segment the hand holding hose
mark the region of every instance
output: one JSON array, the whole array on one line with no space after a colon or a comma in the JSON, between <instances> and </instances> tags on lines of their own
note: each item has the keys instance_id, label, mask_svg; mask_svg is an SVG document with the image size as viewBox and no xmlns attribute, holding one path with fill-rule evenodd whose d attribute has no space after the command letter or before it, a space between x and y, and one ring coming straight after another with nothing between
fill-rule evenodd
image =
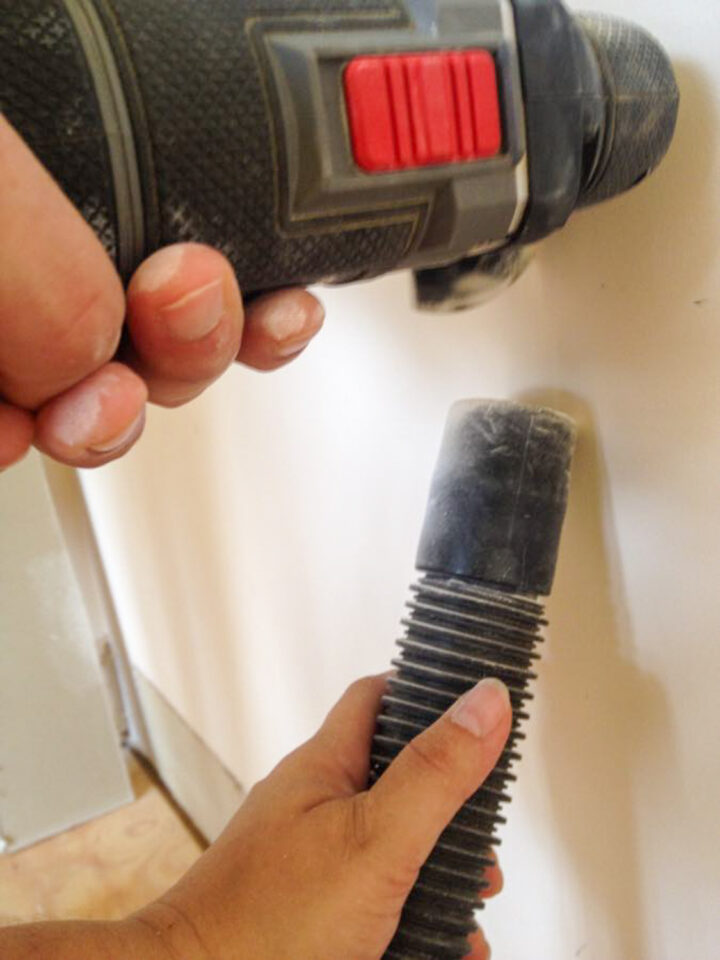
<instances>
[{"instance_id":1,"label":"hand holding hose","mask_svg":"<svg viewBox=\"0 0 720 960\"><path fill-rule=\"evenodd\" d=\"M25 960L31 956L50 960L102 959L147 960L380 960L395 931L406 899L422 865L447 823L495 766L510 730L511 712L507 689L498 681L486 679L406 747L371 790L366 790L371 739L387 678L373 677L354 683L331 712L317 734L287 758L254 789L227 829L175 888L149 906L121 923L46 923L0 931L0 951L5 960ZM490 951L480 931L473 936L467 960L487 960ZM502 876L497 866L486 873L486 898L500 891Z\"/></svg>"}]
</instances>

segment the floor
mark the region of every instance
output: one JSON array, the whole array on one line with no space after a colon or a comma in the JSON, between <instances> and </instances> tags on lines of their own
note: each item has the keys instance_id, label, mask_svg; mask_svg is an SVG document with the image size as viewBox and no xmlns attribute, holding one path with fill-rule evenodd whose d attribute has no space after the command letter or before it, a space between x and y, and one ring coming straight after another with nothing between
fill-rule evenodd
<instances>
[{"instance_id":1,"label":"floor","mask_svg":"<svg viewBox=\"0 0 720 960\"><path fill-rule=\"evenodd\" d=\"M0 925L47 919L115 919L125 916L167 890L199 856L204 847L203 842L181 816L161 786L136 758L129 756L128 763L136 799L130 805L18 853L0 858Z\"/></svg>"}]
</instances>

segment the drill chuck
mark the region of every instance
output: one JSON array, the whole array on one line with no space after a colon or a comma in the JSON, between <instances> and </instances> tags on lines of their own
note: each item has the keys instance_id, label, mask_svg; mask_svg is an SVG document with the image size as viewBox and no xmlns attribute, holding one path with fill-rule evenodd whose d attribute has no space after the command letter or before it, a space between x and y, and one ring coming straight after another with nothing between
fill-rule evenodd
<instances>
[{"instance_id":1,"label":"drill chuck","mask_svg":"<svg viewBox=\"0 0 720 960\"><path fill-rule=\"evenodd\" d=\"M604 123L596 136L591 129L586 152L590 160L578 202L578 206L586 206L606 200L635 186L657 167L667 152L675 130L679 104L679 92L670 60L661 46L646 30L624 20L593 14L581 14L576 18L596 58L602 81L601 103Z\"/></svg>"}]
</instances>

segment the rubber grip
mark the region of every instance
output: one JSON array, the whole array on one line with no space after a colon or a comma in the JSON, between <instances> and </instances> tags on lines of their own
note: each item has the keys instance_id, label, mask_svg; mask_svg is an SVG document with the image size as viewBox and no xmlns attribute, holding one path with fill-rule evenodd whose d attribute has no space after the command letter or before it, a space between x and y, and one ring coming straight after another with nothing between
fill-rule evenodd
<instances>
[{"instance_id":1,"label":"rubber grip","mask_svg":"<svg viewBox=\"0 0 720 960\"><path fill-rule=\"evenodd\" d=\"M0 108L55 177L98 235L113 259L117 252L116 214L108 149L92 81L83 52L63 3L58 0L0 0Z\"/></svg>"},{"instance_id":2,"label":"rubber grip","mask_svg":"<svg viewBox=\"0 0 720 960\"><path fill-rule=\"evenodd\" d=\"M408 249L412 226L406 222L346 227L341 221L330 230L284 231L277 215L285 186L278 172L278 153L265 71L252 40L252 26L260 19L284 29L328 30L330 14L341 15L343 29L353 28L353 16L365 30L408 24L407 12L398 3L373 0L302 0L204 0L93 0L91 5L105 28L122 82L132 126L142 193L144 240L130 267L158 247L180 241L205 242L223 251L233 263L242 287L248 292L329 278L350 279L382 273L396 266ZM111 162L100 107L85 52L65 0L0 0L0 107L66 192L118 262L118 220Z\"/></svg>"}]
</instances>

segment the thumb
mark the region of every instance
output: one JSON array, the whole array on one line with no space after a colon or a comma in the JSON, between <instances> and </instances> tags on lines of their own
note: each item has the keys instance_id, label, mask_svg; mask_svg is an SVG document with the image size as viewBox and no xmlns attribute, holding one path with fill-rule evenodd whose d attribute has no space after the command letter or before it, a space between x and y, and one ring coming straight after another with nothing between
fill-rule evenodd
<instances>
[{"instance_id":1,"label":"thumb","mask_svg":"<svg viewBox=\"0 0 720 960\"><path fill-rule=\"evenodd\" d=\"M5 399L18 407L33 409L85 379L113 357L120 338L126 306L121 281L97 237L20 137L0 114L0 236L2 240L2 258L0 262L0 391Z\"/></svg>"},{"instance_id":2,"label":"thumb","mask_svg":"<svg viewBox=\"0 0 720 960\"><path fill-rule=\"evenodd\" d=\"M508 690L499 680L485 679L462 697L435 723L407 745L366 795L368 832L390 863L401 863L413 869L419 869L431 852L439 836L466 800L477 791L497 763L510 732L512 715Z\"/></svg>"}]
</instances>

